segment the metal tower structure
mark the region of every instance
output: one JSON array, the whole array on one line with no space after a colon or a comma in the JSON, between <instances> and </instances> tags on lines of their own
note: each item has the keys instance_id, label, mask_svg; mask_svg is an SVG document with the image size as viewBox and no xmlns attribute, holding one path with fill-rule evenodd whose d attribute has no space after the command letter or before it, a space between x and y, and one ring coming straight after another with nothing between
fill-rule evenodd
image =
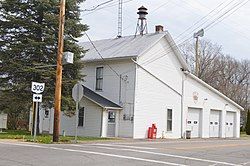
<instances>
[{"instance_id":1,"label":"metal tower structure","mask_svg":"<svg viewBox=\"0 0 250 166\"><path fill-rule=\"evenodd\" d=\"M143 35L145 30L145 33L148 33L147 26L147 22L146 15L148 14L147 10L148 9L143 6L139 7L141 8L138 8L139 11L137 13L139 16L136 29L135 36L139 30L140 35Z\"/></svg>"},{"instance_id":2,"label":"metal tower structure","mask_svg":"<svg viewBox=\"0 0 250 166\"><path fill-rule=\"evenodd\" d=\"M122 35L122 8L123 0L119 0L118 11L118 33L117 37L120 38Z\"/></svg>"}]
</instances>

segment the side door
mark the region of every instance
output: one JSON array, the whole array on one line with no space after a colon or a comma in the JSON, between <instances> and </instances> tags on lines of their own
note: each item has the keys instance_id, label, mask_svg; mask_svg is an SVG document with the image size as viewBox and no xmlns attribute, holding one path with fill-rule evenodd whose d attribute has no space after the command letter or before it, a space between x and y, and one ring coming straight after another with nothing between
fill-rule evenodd
<instances>
[{"instance_id":1,"label":"side door","mask_svg":"<svg viewBox=\"0 0 250 166\"><path fill-rule=\"evenodd\" d=\"M110 110L108 112L108 129L107 136L110 137L115 137L116 125L116 111Z\"/></svg>"}]
</instances>

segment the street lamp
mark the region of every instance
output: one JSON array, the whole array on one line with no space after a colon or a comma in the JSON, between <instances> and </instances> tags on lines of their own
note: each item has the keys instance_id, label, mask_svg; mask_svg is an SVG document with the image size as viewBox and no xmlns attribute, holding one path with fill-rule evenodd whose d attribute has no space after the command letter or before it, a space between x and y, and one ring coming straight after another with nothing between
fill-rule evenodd
<instances>
[{"instance_id":1,"label":"street lamp","mask_svg":"<svg viewBox=\"0 0 250 166\"><path fill-rule=\"evenodd\" d=\"M205 36L204 35L204 29L199 30L198 32L194 33L193 37L196 38L195 54L195 73L197 77L198 77L200 66L200 57L198 51L198 45L199 39L197 38Z\"/></svg>"}]
</instances>

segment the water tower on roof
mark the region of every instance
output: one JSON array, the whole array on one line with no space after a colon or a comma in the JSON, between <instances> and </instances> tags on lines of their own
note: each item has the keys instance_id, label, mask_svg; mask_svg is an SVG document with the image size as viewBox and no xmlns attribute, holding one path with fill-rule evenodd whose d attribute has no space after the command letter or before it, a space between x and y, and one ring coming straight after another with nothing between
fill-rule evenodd
<instances>
[{"instance_id":1,"label":"water tower on roof","mask_svg":"<svg viewBox=\"0 0 250 166\"><path fill-rule=\"evenodd\" d=\"M141 35L145 34L143 33L148 33L147 26L147 22L146 15L148 14L147 10L148 9L143 6L139 7L141 8L138 8L139 11L137 13L139 16L137 23L136 31L135 35L136 35L138 31L140 34Z\"/></svg>"}]
</instances>

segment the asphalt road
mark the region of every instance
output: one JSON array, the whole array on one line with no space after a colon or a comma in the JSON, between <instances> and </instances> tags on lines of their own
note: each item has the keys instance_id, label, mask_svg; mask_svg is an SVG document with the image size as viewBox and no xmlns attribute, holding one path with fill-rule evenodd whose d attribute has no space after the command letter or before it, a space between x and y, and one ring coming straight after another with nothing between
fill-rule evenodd
<instances>
[{"instance_id":1,"label":"asphalt road","mask_svg":"<svg viewBox=\"0 0 250 166\"><path fill-rule=\"evenodd\" d=\"M0 140L0 166L80 166L87 165L94 166L128 166L169 165L215 166L226 165L236 166L241 165L250 166L250 139L246 140L235 140L213 139L204 140L202 139L196 139L194 140L158 140L154 141L140 140L126 140L110 142L75 144L52 144L48 145Z\"/></svg>"}]
</instances>

